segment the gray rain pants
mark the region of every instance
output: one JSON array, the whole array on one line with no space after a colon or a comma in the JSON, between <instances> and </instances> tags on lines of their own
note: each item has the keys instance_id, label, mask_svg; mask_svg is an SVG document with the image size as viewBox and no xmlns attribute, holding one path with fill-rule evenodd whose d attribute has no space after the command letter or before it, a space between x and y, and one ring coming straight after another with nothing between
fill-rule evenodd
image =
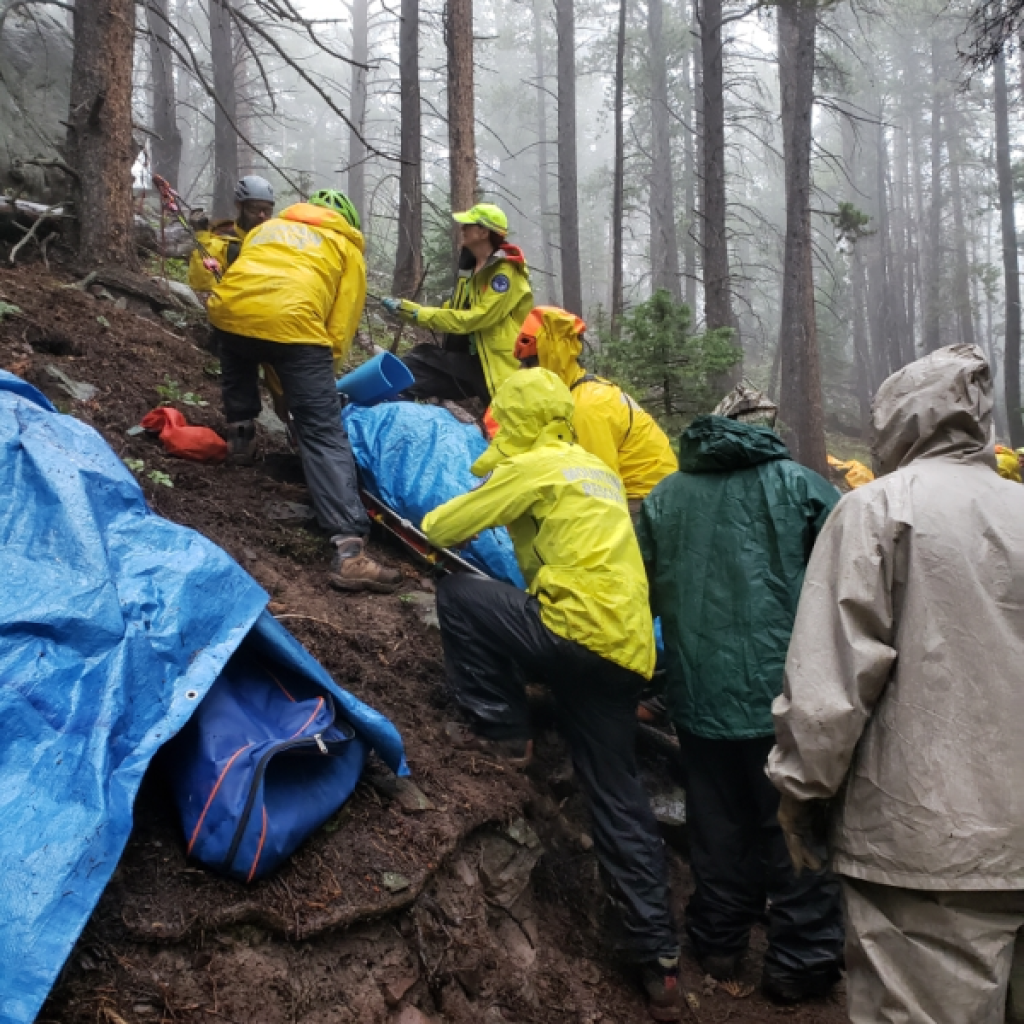
<instances>
[{"instance_id":1,"label":"gray rain pants","mask_svg":"<svg viewBox=\"0 0 1024 1024\"><path fill-rule=\"evenodd\" d=\"M846 957L849 1020L854 1024L1003 1024L1007 993L1016 934L1024 924L1024 891L954 890L913 890L842 877L846 917Z\"/></svg>"},{"instance_id":2,"label":"gray rain pants","mask_svg":"<svg viewBox=\"0 0 1024 1024\"><path fill-rule=\"evenodd\" d=\"M322 345L281 343L237 335L214 328L213 335L220 348L222 373L222 395L225 417L229 423L257 419L262 408L259 390L259 365L266 362L273 367L281 382L297 436L303 469L319 524L333 537L365 537L369 532L369 521L359 496L356 468L349 441L340 417L340 402L335 386L331 348Z\"/></svg>"}]
</instances>

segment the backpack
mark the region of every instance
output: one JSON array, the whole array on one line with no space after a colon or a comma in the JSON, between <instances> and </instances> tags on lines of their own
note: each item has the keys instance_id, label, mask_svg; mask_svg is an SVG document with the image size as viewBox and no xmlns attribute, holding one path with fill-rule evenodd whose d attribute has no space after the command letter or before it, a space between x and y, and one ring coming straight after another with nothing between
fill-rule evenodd
<instances>
[{"instance_id":1,"label":"backpack","mask_svg":"<svg viewBox=\"0 0 1024 1024\"><path fill-rule=\"evenodd\" d=\"M368 751L349 723L338 718L334 698L307 676L246 650L245 644L234 655L182 731L165 747L164 764L182 818L188 854L211 868L245 882L252 882L272 872L312 833L346 802L360 778Z\"/></svg>"}]
</instances>

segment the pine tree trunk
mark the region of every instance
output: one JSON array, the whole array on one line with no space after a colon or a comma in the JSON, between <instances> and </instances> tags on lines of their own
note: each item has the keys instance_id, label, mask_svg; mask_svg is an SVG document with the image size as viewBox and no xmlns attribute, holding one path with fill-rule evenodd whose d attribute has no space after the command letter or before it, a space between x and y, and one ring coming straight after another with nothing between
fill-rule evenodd
<instances>
[{"instance_id":1,"label":"pine tree trunk","mask_svg":"<svg viewBox=\"0 0 1024 1024\"><path fill-rule=\"evenodd\" d=\"M612 338L616 340L620 337L621 323L624 307L623 281L624 181L624 68L627 10L627 0L620 0L617 31L614 91L614 149L612 231L611 331Z\"/></svg>"},{"instance_id":2,"label":"pine tree trunk","mask_svg":"<svg viewBox=\"0 0 1024 1024\"><path fill-rule=\"evenodd\" d=\"M793 454L798 461L826 476L827 471L819 355L815 318L810 205L813 93L816 23L816 9L812 0L788 0L778 6L779 61L786 190L786 229L780 333L781 359L781 388L780 417L791 432Z\"/></svg>"},{"instance_id":3,"label":"pine tree trunk","mask_svg":"<svg viewBox=\"0 0 1024 1024\"><path fill-rule=\"evenodd\" d=\"M654 290L666 289L676 303L682 301L673 178L663 8L663 0L648 0L648 34L650 47L652 143L652 160L650 189L652 284Z\"/></svg>"},{"instance_id":4,"label":"pine tree trunk","mask_svg":"<svg viewBox=\"0 0 1024 1024\"><path fill-rule=\"evenodd\" d=\"M880 314L879 350L884 377L898 369L901 364L894 290L892 276L891 238L887 173L888 155L883 118L885 114L884 107L880 107L878 124L876 128L876 188L878 199L878 226L880 286L879 298Z\"/></svg>"},{"instance_id":5,"label":"pine tree trunk","mask_svg":"<svg viewBox=\"0 0 1024 1024\"><path fill-rule=\"evenodd\" d=\"M266 173L266 162L249 143L257 140L260 123L257 107L260 86L254 76L249 74L248 55L246 49L235 47L235 81L237 117L236 126L239 177L254 174ZM315 131L310 139L310 166L315 166L316 138Z\"/></svg>"},{"instance_id":6,"label":"pine tree trunk","mask_svg":"<svg viewBox=\"0 0 1024 1024\"><path fill-rule=\"evenodd\" d=\"M583 312L579 241L578 195L577 188L576 108L575 28L573 0L555 0L558 43L557 75L558 119L559 216L563 305L565 309L582 316Z\"/></svg>"},{"instance_id":7,"label":"pine tree trunk","mask_svg":"<svg viewBox=\"0 0 1024 1024\"><path fill-rule=\"evenodd\" d=\"M402 0L399 42L399 62L401 105L401 159L398 222L398 238L393 285L394 295L415 299L422 273L422 222L421 111L419 71L419 0Z\"/></svg>"},{"instance_id":8,"label":"pine tree trunk","mask_svg":"<svg viewBox=\"0 0 1024 1024\"><path fill-rule=\"evenodd\" d=\"M235 215L234 189L238 179L238 141L235 125L237 121L237 108L232 27L228 8L219 0L209 0L211 51L216 102L214 121L214 176L212 214L214 218L230 218Z\"/></svg>"},{"instance_id":9,"label":"pine tree trunk","mask_svg":"<svg viewBox=\"0 0 1024 1024\"><path fill-rule=\"evenodd\" d=\"M920 223L921 195L920 173L917 146L917 135L914 129L918 113L911 104L905 103L905 170L907 185L905 200L905 255L907 327L910 362L917 358L917 307L919 262L918 227Z\"/></svg>"},{"instance_id":10,"label":"pine tree trunk","mask_svg":"<svg viewBox=\"0 0 1024 1024\"><path fill-rule=\"evenodd\" d=\"M702 204L704 292L706 328L739 328L731 305L731 282L726 225L724 81L721 0L701 0L701 43L703 98L703 200Z\"/></svg>"},{"instance_id":11,"label":"pine tree trunk","mask_svg":"<svg viewBox=\"0 0 1024 1024\"><path fill-rule=\"evenodd\" d=\"M924 210L924 195L921 150L920 116L918 109L912 109L909 114L911 176L913 193L913 214L910 280L915 287L915 298L910 300L911 316L915 315L915 302L923 306L924 284L924 275L922 265L922 233L925 219ZM906 67L908 77L917 73L917 60L913 64ZM913 336L916 358L917 348L917 334L915 329ZM924 320L924 311L922 307L920 322Z\"/></svg>"},{"instance_id":12,"label":"pine tree trunk","mask_svg":"<svg viewBox=\"0 0 1024 1024\"><path fill-rule=\"evenodd\" d=\"M855 373L855 385L858 402L862 435L866 440L869 434L871 400L877 385L871 361L867 329L866 316L868 305L863 250L866 239L861 239L853 243L850 261L851 311L851 320ZM844 118L841 123L844 165L853 189L858 187L860 176L860 161L853 125L849 118Z\"/></svg>"},{"instance_id":13,"label":"pine tree trunk","mask_svg":"<svg viewBox=\"0 0 1024 1024\"><path fill-rule=\"evenodd\" d=\"M552 220L554 215L551 207L549 189L549 145L547 111L546 62L543 27L543 0L534 0L533 8L534 20L533 31L537 85L538 187L538 201L540 220L541 256L544 281L541 292L546 295L550 304L558 305L558 290L553 258Z\"/></svg>"},{"instance_id":14,"label":"pine tree trunk","mask_svg":"<svg viewBox=\"0 0 1024 1024\"><path fill-rule=\"evenodd\" d=\"M871 358L872 373L875 389L890 373L887 340L887 319L885 315L885 279L881 240L877 228L874 235L862 242L867 286L867 317L870 339L869 349Z\"/></svg>"},{"instance_id":15,"label":"pine tree trunk","mask_svg":"<svg viewBox=\"0 0 1024 1024\"><path fill-rule=\"evenodd\" d=\"M894 134L893 159L890 165L893 197L890 240L891 274L891 304L896 344L895 354L899 367L914 361L913 335L908 312L908 234L909 218L907 198L907 134L902 125L897 125Z\"/></svg>"},{"instance_id":16,"label":"pine tree trunk","mask_svg":"<svg viewBox=\"0 0 1024 1024\"><path fill-rule=\"evenodd\" d=\"M1005 392L1005 367L1001 365L1001 352L996 344L994 329L994 306L991 287L985 287L985 329L982 336L985 340L982 347L990 364L994 387L994 419L997 436L1005 438L1009 435L1006 413ZM989 266L994 263L993 232L992 217L985 217L985 261ZM994 155L990 152L987 156L987 162L990 167L994 164Z\"/></svg>"},{"instance_id":17,"label":"pine tree trunk","mask_svg":"<svg viewBox=\"0 0 1024 1024\"><path fill-rule=\"evenodd\" d=\"M149 32L149 50L152 92L151 119L155 137L152 141L152 169L177 189L181 160L182 136L178 128L172 52L169 43L170 32L168 4L167 0L147 0L146 13Z\"/></svg>"},{"instance_id":18,"label":"pine tree trunk","mask_svg":"<svg viewBox=\"0 0 1024 1024\"><path fill-rule=\"evenodd\" d=\"M350 102L349 119L353 127L349 130L349 141L347 183L347 195L363 219L367 217L366 201L365 170L367 151L361 136L364 129L367 97L367 81L365 69L356 65L365 65L368 59L368 0L353 0L352 59L354 63L351 69ZM403 90L403 118L405 97Z\"/></svg>"},{"instance_id":19,"label":"pine tree trunk","mask_svg":"<svg viewBox=\"0 0 1024 1024\"><path fill-rule=\"evenodd\" d=\"M923 339L925 352L935 351L941 344L941 238L942 196L941 164L942 158L942 105L938 45L933 37L931 48L932 80L931 125L931 196L929 212L929 223L928 252L925 267L926 279L925 283Z\"/></svg>"},{"instance_id":20,"label":"pine tree trunk","mask_svg":"<svg viewBox=\"0 0 1024 1024\"><path fill-rule=\"evenodd\" d=\"M1021 416L1020 355L1021 339L1020 282L1014 204L1014 188L1010 149L1006 68L1006 56L1001 56L994 65L994 97L996 141L996 162L1000 206L1006 311L1005 316L1005 388L1007 417L1011 446L1015 448L1024 446L1024 423Z\"/></svg>"},{"instance_id":21,"label":"pine tree trunk","mask_svg":"<svg viewBox=\"0 0 1024 1024\"><path fill-rule=\"evenodd\" d=\"M79 174L72 182L72 195L76 214L77 254L80 265L107 264L135 265L131 169L137 152L132 133L132 78L135 5L129 0L76 0L73 17L74 40L67 139L68 162Z\"/></svg>"},{"instance_id":22,"label":"pine tree trunk","mask_svg":"<svg viewBox=\"0 0 1024 1024\"><path fill-rule=\"evenodd\" d=\"M852 329L856 370L856 386L862 435L866 440L869 436L871 421L871 400L873 393L870 355L865 321L866 301L865 274L862 254L855 243L851 261L852 304L853 304Z\"/></svg>"},{"instance_id":23,"label":"pine tree trunk","mask_svg":"<svg viewBox=\"0 0 1024 1024\"><path fill-rule=\"evenodd\" d=\"M685 70L686 82L683 113L684 129L684 199L687 223L683 246L684 272L684 301L695 316L697 299L696 189L695 140L696 126L694 122L695 99L697 90L694 78L696 54L691 43L685 58Z\"/></svg>"},{"instance_id":24,"label":"pine tree trunk","mask_svg":"<svg viewBox=\"0 0 1024 1024\"><path fill-rule=\"evenodd\" d=\"M971 273L969 289L973 328L975 338L980 340L983 336L983 331L981 319L981 307L980 275ZM975 267L979 266L979 247L977 223L967 232L969 248L969 267Z\"/></svg>"},{"instance_id":25,"label":"pine tree trunk","mask_svg":"<svg viewBox=\"0 0 1024 1024\"><path fill-rule=\"evenodd\" d=\"M473 0L447 0L445 10L445 36L448 58L448 120L451 202L453 212L467 210L477 202L477 162L475 148L473 41Z\"/></svg>"},{"instance_id":26,"label":"pine tree trunk","mask_svg":"<svg viewBox=\"0 0 1024 1024\"><path fill-rule=\"evenodd\" d=\"M970 269L968 255L968 245L961 177L961 130L959 114L954 101L950 111L947 141L947 149L950 172L950 188L954 219L954 255L953 302L958 324L958 338L961 343L974 345L976 341L970 292Z\"/></svg>"},{"instance_id":27,"label":"pine tree trunk","mask_svg":"<svg viewBox=\"0 0 1024 1024\"><path fill-rule=\"evenodd\" d=\"M695 33L693 38L694 52L693 56L694 106L693 116L694 126L694 163L695 197L693 206L695 221L694 231L698 256L700 261L700 284L702 288L706 278L705 265L706 245L705 190L704 186L705 160L703 53L702 35L700 26L702 22L701 0L692 0L692 19ZM698 319L696 301L692 309L694 326Z\"/></svg>"}]
</instances>

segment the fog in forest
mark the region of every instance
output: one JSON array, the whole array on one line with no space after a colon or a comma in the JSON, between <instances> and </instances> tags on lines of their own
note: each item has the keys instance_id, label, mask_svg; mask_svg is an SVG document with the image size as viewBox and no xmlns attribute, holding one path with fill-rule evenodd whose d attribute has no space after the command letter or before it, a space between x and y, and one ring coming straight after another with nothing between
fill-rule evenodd
<instances>
[{"instance_id":1,"label":"fog in forest","mask_svg":"<svg viewBox=\"0 0 1024 1024\"><path fill-rule=\"evenodd\" d=\"M674 430L711 404L730 382L745 378L778 398L803 462L820 461L798 438L816 425L794 422L823 395L819 415L828 434L864 435L872 393L889 373L935 347L961 342L981 345L997 373L999 436L1022 445L1020 415L1007 417L1006 364L1019 374L1019 355L1007 350L1005 232L996 150L1005 135L1004 199L1022 184L1019 149L1024 68L1013 46L979 58L978 11L955 0L882 0L777 6L702 0L625 0L615 3L538 0L354 0L354 6L262 0L220 8L191 0L154 0L140 11L135 53L135 117L151 130L146 159L158 166L169 106L182 139L174 177L189 202L230 216L215 181L254 171L273 180L281 206L323 186L345 188L362 213L372 294L399 293L438 303L451 288L454 258L450 214L458 196L501 204L531 268L535 301L571 307L587 319L591 363L618 375ZM666 299L688 341L661 343L635 316L660 288ZM800 243L799 209L787 258L787 178L808 223L809 242ZM800 118L810 111L809 192L801 201ZM370 332L386 328L372 299L364 322ZM741 362L722 357L714 339L739 347ZM797 132L786 147L786 109ZM813 286L813 317L803 296Z\"/></svg>"}]
</instances>

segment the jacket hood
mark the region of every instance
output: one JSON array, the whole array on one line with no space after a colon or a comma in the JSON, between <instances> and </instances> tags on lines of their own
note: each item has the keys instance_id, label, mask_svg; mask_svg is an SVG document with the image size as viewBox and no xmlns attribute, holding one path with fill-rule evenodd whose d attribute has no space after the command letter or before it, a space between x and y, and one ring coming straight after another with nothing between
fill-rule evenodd
<instances>
[{"instance_id":1,"label":"jacket hood","mask_svg":"<svg viewBox=\"0 0 1024 1024\"><path fill-rule=\"evenodd\" d=\"M492 268L501 263L509 263L529 278L529 272L525 257L520 247L509 243L503 243L493 251L481 269L481 273ZM458 276L465 278L474 276L476 263L476 259L471 250L464 247L459 250L458 269Z\"/></svg>"},{"instance_id":2,"label":"jacket hood","mask_svg":"<svg viewBox=\"0 0 1024 1024\"><path fill-rule=\"evenodd\" d=\"M227 218L211 222L209 226L208 233L212 235L221 236L225 236L231 238L243 238L246 232L241 229L233 219Z\"/></svg>"},{"instance_id":3,"label":"jacket hood","mask_svg":"<svg viewBox=\"0 0 1024 1024\"><path fill-rule=\"evenodd\" d=\"M488 261L488 266L499 260L503 260L521 265L524 270L526 269L526 263L525 256L520 247L509 243L503 243L497 248Z\"/></svg>"},{"instance_id":4,"label":"jacket hood","mask_svg":"<svg viewBox=\"0 0 1024 1024\"><path fill-rule=\"evenodd\" d=\"M582 342L578 327L582 322L579 318L565 311L552 307L544 312L537 334L537 356L541 367L557 375L567 387L571 387L584 372L578 361L582 351Z\"/></svg>"},{"instance_id":5,"label":"jacket hood","mask_svg":"<svg viewBox=\"0 0 1024 1024\"><path fill-rule=\"evenodd\" d=\"M695 473L726 472L755 466L768 461L792 458L789 450L775 433L767 427L742 422L719 416L710 415L697 418L681 435L679 451L679 471Z\"/></svg>"},{"instance_id":6,"label":"jacket hood","mask_svg":"<svg viewBox=\"0 0 1024 1024\"><path fill-rule=\"evenodd\" d=\"M492 400L491 413L499 428L492 442L471 468L475 476L484 477L506 459L554 442L571 443L574 439L572 426L573 400L567 386L553 373L538 367L513 373L500 387Z\"/></svg>"},{"instance_id":7,"label":"jacket hood","mask_svg":"<svg viewBox=\"0 0 1024 1024\"><path fill-rule=\"evenodd\" d=\"M337 212L328 208L306 203L297 203L281 211L279 218L307 224L319 228L331 230L342 235L362 253L364 250L364 239L362 233L351 225Z\"/></svg>"},{"instance_id":8,"label":"jacket hood","mask_svg":"<svg viewBox=\"0 0 1024 1024\"><path fill-rule=\"evenodd\" d=\"M956 345L941 348L897 371L880 386L872 406L872 454L877 475L889 473L918 458L945 456L964 458L987 456L991 461L994 452L992 383L989 364L976 346Z\"/></svg>"}]
</instances>

